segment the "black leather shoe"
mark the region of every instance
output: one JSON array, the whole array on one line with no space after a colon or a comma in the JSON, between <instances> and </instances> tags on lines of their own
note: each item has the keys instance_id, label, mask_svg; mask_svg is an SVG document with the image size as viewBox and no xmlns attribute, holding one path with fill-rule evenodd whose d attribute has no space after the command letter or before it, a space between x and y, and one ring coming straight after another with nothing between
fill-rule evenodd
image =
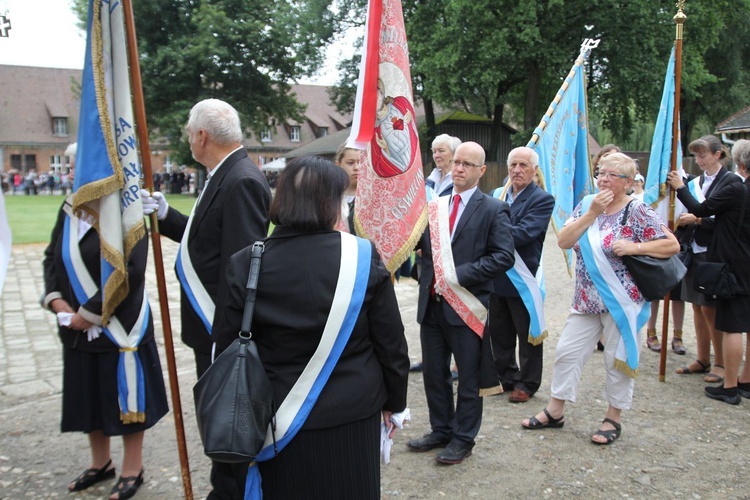
<instances>
[{"instance_id":1,"label":"black leather shoe","mask_svg":"<svg viewBox=\"0 0 750 500\"><path fill-rule=\"evenodd\" d=\"M451 441L448 446L437 455L436 460L441 463L451 465L460 463L467 457L471 455L472 451L472 447L470 446L459 444Z\"/></svg>"},{"instance_id":2,"label":"black leather shoe","mask_svg":"<svg viewBox=\"0 0 750 500\"><path fill-rule=\"evenodd\" d=\"M429 433L418 439L414 439L407 442L407 446L414 451L423 452L429 451L433 449L446 446L450 441L449 437L444 437L435 433Z\"/></svg>"}]
</instances>

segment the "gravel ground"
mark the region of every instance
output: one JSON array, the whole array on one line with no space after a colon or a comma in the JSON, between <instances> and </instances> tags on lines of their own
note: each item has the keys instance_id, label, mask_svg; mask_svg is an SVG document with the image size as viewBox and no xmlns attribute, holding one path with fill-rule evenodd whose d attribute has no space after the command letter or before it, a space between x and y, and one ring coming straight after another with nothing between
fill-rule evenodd
<instances>
[{"instance_id":1,"label":"gravel ground","mask_svg":"<svg viewBox=\"0 0 750 500\"><path fill-rule=\"evenodd\" d=\"M550 232L544 258L548 294L546 310L550 338L544 343L546 364L543 384L537 395L526 404L510 404L504 394L485 399L483 422L473 455L457 466L443 466L433 460L437 452L414 453L407 450L405 442L430 431L421 374L412 374L409 384L409 405L413 419L396 437L391 464L382 467L382 498L557 498L568 497L597 498L750 498L750 466L746 458L750 443L748 432L750 400L734 407L703 396L704 383L699 375L679 376L673 370L694 358L695 346L691 314L687 314L685 329L686 357L668 353L666 383L658 380L659 356L643 348L640 375L636 382L633 409L623 413L623 435L614 445L603 447L589 443L607 408L602 396L604 382L600 353L594 353L584 371L577 404L567 404L565 428L525 432L519 422L543 409L548 397L554 349L570 305L574 280L568 277L554 234ZM0 384L0 499L64 497L105 498L114 481L108 481L82 493L68 494L65 485L89 464L86 436L59 433L60 392L54 389L42 394L20 394ZM145 499L181 498L183 493L173 417L171 413L146 434L144 458L146 480L135 498ZM191 353L178 342L175 346L194 497L203 499L208 492L209 460L203 456L195 425L191 393L195 378ZM417 289L413 281L406 279L396 285L413 361L420 359L418 329L415 319ZM179 331L177 288L170 269L167 273L173 330ZM21 254L41 254L39 247L14 248L14 257L18 263ZM112 455L117 467L121 461L121 443L114 439ZM165 261L169 263L175 247L165 243ZM59 352L50 352L49 359L59 364ZM155 302L156 331L160 331L160 319ZM49 386L59 386L59 369Z\"/></svg>"}]
</instances>

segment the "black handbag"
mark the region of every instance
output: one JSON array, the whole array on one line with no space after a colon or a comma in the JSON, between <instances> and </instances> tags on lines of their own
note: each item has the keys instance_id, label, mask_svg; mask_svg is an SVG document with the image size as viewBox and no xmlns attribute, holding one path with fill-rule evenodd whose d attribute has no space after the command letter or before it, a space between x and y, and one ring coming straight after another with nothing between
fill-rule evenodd
<instances>
[{"instance_id":1,"label":"black handbag","mask_svg":"<svg viewBox=\"0 0 750 500\"><path fill-rule=\"evenodd\" d=\"M247 294L239 336L209 367L193 388L198 427L205 454L216 462L239 463L252 462L262 449L270 424L274 435L274 449L276 448L275 437L275 408L272 387L258 354L257 347L250 332L264 243L259 241L253 244L250 271L247 284Z\"/></svg>"},{"instance_id":2,"label":"black handbag","mask_svg":"<svg viewBox=\"0 0 750 500\"><path fill-rule=\"evenodd\" d=\"M627 255L622 257L625 264L642 296L648 301L661 299L681 281L688 270L676 254L668 258L658 258L645 255ZM621 227L626 224L631 201L626 207L621 220Z\"/></svg>"},{"instance_id":3,"label":"black handbag","mask_svg":"<svg viewBox=\"0 0 750 500\"><path fill-rule=\"evenodd\" d=\"M623 260L642 296L648 301L661 299L683 279L688 270L676 255L666 258L657 258L646 255L625 255Z\"/></svg>"},{"instance_id":4,"label":"black handbag","mask_svg":"<svg viewBox=\"0 0 750 500\"><path fill-rule=\"evenodd\" d=\"M704 294L715 299L727 300L736 297L739 289L736 277L731 271L729 265L725 263L707 262L700 262L696 267L695 276L693 284L694 290Z\"/></svg>"},{"instance_id":5,"label":"black handbag","mask_svg":"<svg viewBox=\"0 0 750 500\"><path fill-rule=\"evenodd\" d=\"M701 262L696 267L693 283L694 290L704 294L714 299L727 300L731 299L743 294L740 289L736 277L732 272L728 263L718 262ZM737 238L741 233L742 224L744 219L747 198L747 186L743 183L744 196L737 227Z\"/></svg>"}]
</instances>

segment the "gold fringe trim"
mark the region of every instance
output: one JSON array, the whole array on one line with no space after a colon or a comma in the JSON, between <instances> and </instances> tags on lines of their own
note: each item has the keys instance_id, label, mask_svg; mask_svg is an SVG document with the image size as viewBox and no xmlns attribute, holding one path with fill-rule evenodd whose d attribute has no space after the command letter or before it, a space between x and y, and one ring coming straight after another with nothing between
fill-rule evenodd
<instances>
[{"instance_id":1,"label":"gold fringe trim","mask_svg":"<svg viewBox=\"0 0 750 500\"><path fill-rule=\"evenodd\" d=\"M391 257L390 261L384 264L389 273L393 274L411 255L418 241L421 237L427 225L427 206L426 203L408 239L396 253ZM367 234L359 219L355 213L354 222L355 232L357 236L373 241Z\"/></svg>"},{"instance_id":2,"label":"gold fringe trim","mask_svg":"<svg viewBox=\"0 0 750 500\"><path fill-rule=\"evenodd\" d=\"M411 255L418 241L421 237L427 225L427 209L426 203L409 237L402 247L393 255L389 262L385 264L389 272L394 273Z\"/></svg>"},{"instance_id":3,"label":"gold fringe trim","mask_svg":"<svg viewBox=\"0 0 750 500\"><path fill-rule=\"evenodd\" d=\"M548 337L548 331L544 330L540 335L539 337L535 338L530 335L532 334L529 334L528 339L528 343L529 343L535 346L542 344L544 340Z\"/></svg>"},{"instance_id":4,"label":"gold fringe trim","mask_svg":"<svg viewBox=\"0 0 750 500\"><path fill-rule=\"evenodd\" d=\"M145 421L145 412L130 412L126 413L120 412L120 418L123 424L144 423Z\"/></svg>"},{"instance_id":5,"label":"gold fringe trim","mask_svg":"<svg viewBox=\"0 0 750 500\"><path fill-rule=\"evenodd\" d=\"M639 374L639 369L634 370L630 368L628 364L623 360L615 359L614 367L624 373L629 377L635 379Z\"/></svg>"},{"instance_id":6,"label":"gold fringe trim","mask_svg":"<svg viewBox=\"0 0 750 500\"><path fill-rule=\"evenodd\" d=\"M504 392L501 384L497 386L488 388L480 388L479 391L479 396L482 397L487 397L499 394L501 394Z\"/></svg>"}]
</instances>

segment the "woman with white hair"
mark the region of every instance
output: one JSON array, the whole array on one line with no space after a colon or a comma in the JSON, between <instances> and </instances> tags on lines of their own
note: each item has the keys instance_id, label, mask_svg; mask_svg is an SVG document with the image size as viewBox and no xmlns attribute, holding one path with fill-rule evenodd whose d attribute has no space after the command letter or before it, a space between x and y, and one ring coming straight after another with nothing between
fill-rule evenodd
<instances>
[{"instance_id":1,"label":"woman with white hair","mask_svg":"<svg viewBox=\"0 0 750 500\"><path fill-rule=\"evenodd\" d=\"M598 193L584 198L559 232L558 245L564 249L573 249L576 254L576 278L573 305L557 345L549 402L541 412L521 423L525 429L563 428L565 421L563 413L566 401L575 402L584 365L592 355L592 346L604 334L605 398L608 404L606 415L591 441L598 445L609 445L621 436L621 412L632 406L634 381L639 365L639 342L638 331L646 321L650 310L623 261L624 255L648 255L659 258L666 258L679 252L679 243L649 206L627 195L636 174L635 161L621 153L612 153L601 159L597 182Z\"/></svg>"},{"instance_id":2,"label":"woman with white hair","mask_svg":"<svg viewBox=\"0 0 750 500\"><path fill-rule=\"evenodd\" d=\"M432 143L432 152L435 168L425 180L425 184L429 188L438 196L443 196L452 192L453 185L451 173L451 163L455 150L461 143L461 139L445 134L441 134L434 139Z\"/></svg>"}]
</instances>

